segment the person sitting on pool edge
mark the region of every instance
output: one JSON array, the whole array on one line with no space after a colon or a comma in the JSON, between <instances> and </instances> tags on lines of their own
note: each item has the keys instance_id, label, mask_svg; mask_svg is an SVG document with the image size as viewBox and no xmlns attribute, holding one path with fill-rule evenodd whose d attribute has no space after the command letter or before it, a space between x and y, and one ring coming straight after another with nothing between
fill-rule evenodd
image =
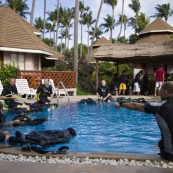
<instances>
[{"instance_id":1,"label":"person sitting on pool edge","mask_svg":"<svg viewBox=\"0 0 173 173\"><path fill-rule=\"evenodd\" d=\"M20 94L18 95L18 93L15 83L16 83L16 79L14 78L10 78L9 83L3 90L0 97L1 100L4 100L4 104L6 108L12 108L16 107L21 108L29 108L29 106L27 105L24 104L26 103L20 103L13 100L17 98L16 95L17 97L17 95L20 96Z\"/></svg>"},{"instance_id":2,"label":"person sitting on pool edge","mask_svg":"<svg viewBox=\"0 0 173 173\"><path fill-rule=\"evenodd\" d=\"M160 156L165 159L171 161L173 161L173 116L173 107L172 109L173 101L173 82L171 81L167 81L162 85L160 95L161 93L161 102L152 102L144 104L134 102L128 103L123 102L120 101L115 103L115 107L118 108L121 106L128 109L133 110L139 111L151 114L154 114L156 120L161 132L161 139L158 143L158 145L160 149Z\"/></svg>"},{"instance_id":3,"label":"person sitting on pool edge","mask_svg":"<svg viewBox=\"0 0 173 173\"><path fill-rule=\"evenodd\" d=\"M107 81L103 80L102 79L101 84L97 89L96 94L99 100L103 100L102 99L105 101L110 101L111 99L110 89L109 86L106 86L106 82Z\"/></svg>"},{"instance_id":4,"label":"person sitting on pool edge","mask_svg":"<svg viewBox=\"0 0 173 173\"><path fill-rule=\"evenodd\" d=\"M44 84L41 84L38 89L34 97L35 100L37 98L38 103L43 104L48 104L53 100L52 86L50 85L49 84L49 79L44 79ZM48 95L49 97L50 95L51 101L48 99Z\"/></svg>"}]
</instances>

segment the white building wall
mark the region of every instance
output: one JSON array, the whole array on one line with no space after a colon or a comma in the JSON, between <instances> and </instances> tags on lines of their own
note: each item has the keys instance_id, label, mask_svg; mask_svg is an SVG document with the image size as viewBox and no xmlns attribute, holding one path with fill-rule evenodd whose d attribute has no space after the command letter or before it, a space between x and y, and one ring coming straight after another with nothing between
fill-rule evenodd
<instances>
[{"instance_id":1,"label":"white building wall","mask_svg":"<svg viewBox=\"0 0 173 173\"><path fill-rule=\"evenodd\" d=\"M10 56L11 58L11 53L9 52L3 52L4 56L4 64L9 64L11 61Z\"/></svg>"},{"instance_id":2,"label":"white building wall","mask_svg":"<svg viewBox=\"0 0 173 173\"><path fill-rule=\"evenodd\" d=\"M27 53L25 53L25 70L38 70L36 69L35 68L35 54Z\"/></svg>"}]
</instances>

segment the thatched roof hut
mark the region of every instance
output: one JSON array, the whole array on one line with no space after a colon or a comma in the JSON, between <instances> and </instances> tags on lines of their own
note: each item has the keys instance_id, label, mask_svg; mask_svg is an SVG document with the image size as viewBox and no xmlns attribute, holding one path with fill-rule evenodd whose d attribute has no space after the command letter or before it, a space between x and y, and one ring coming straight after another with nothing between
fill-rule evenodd
<instances>
[{"instance_id":1,"label":"thatched roof hut","mask_svg":"<svg viewBox=\"0 0 173 173\"><path fill-rule=\"evenodd\" d=\"M170 36L173 32L173 27L167 23L162 19L160 18L158 18L155 20L145 28L139 33L140 37L140 39L134 44L149 43L156 42L167 41L171 40Z\"/></svg>"},{"instance_id":2,"label":"thatched roof hut","mask_svg":"<svg viewBox=\"0 0 173 173\"><path fill-rule=\"evenodd\" d=\"M103 46L104 44L104 46L108 45L112 45L112 43L103 36L104 37L101 37L98 41L97 40L93 46L93 50L92 50L90 59L90 63L96 63L96 61L94 57L94 55L97 51L98 48ZM87 53L86 58L87 62L89 57Z\"/></svg>"},{"instance_id":3,"label":"thatched roof hut","mask_svg":"<svg viewBox=\"0 0 173 173\"><path fill-rule=\"evenodd\" d=\"M119 61L123 63L132 62L145 62L143 63L149 62L156 61L154 62L161 61L173 61L173 56L172 58L173 52L173 40L169 40L171 41L167 41L154 43L132 44L118 44L106 46L102 46L101 48L97 49L97 52L95 53L95 57L97 60L106 61L116 61L121 60Z\"/></svg>"}]
</instances>

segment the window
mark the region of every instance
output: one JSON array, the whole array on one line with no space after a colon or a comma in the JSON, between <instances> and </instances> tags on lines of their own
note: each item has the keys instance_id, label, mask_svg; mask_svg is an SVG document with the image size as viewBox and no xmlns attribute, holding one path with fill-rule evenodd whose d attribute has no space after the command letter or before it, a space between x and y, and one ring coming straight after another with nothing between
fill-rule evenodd
<instances>
[{"instance_id":1,"label":"window","mask_svg":"<svg viewBox=\"0 0 173 173\"><path fill-rule=\"evenodd\" d=\"M24 70L25 69L24 54L22 53L11 53L11 63L15 63L15 65L17 68L18 66L20 70Z\"/></svg>"}]
</instances>

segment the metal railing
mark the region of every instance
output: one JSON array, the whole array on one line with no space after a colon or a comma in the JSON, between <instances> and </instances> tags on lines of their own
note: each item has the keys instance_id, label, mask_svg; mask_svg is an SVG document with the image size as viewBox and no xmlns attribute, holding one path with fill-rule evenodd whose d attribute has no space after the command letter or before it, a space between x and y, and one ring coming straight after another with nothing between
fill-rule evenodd
<instances>
[{"instance_id":1,"label":"metal railing","mask_svg":"<svg viewBox=\"0 0 173 173\"><path fill-rule=\"evenodd\" d=\"M67 107L70 103L70 99L67 91L66 90L64 85L63 82L59 81L61 82L58 82L57 92L56 97L57 95L57 101L58 107L60 103L59 98L59 94L60 96L59 91L59 85L61 84L65 92L65 97L66 95L68 99L68 103Z\"/></svg>"}]
</instances>

